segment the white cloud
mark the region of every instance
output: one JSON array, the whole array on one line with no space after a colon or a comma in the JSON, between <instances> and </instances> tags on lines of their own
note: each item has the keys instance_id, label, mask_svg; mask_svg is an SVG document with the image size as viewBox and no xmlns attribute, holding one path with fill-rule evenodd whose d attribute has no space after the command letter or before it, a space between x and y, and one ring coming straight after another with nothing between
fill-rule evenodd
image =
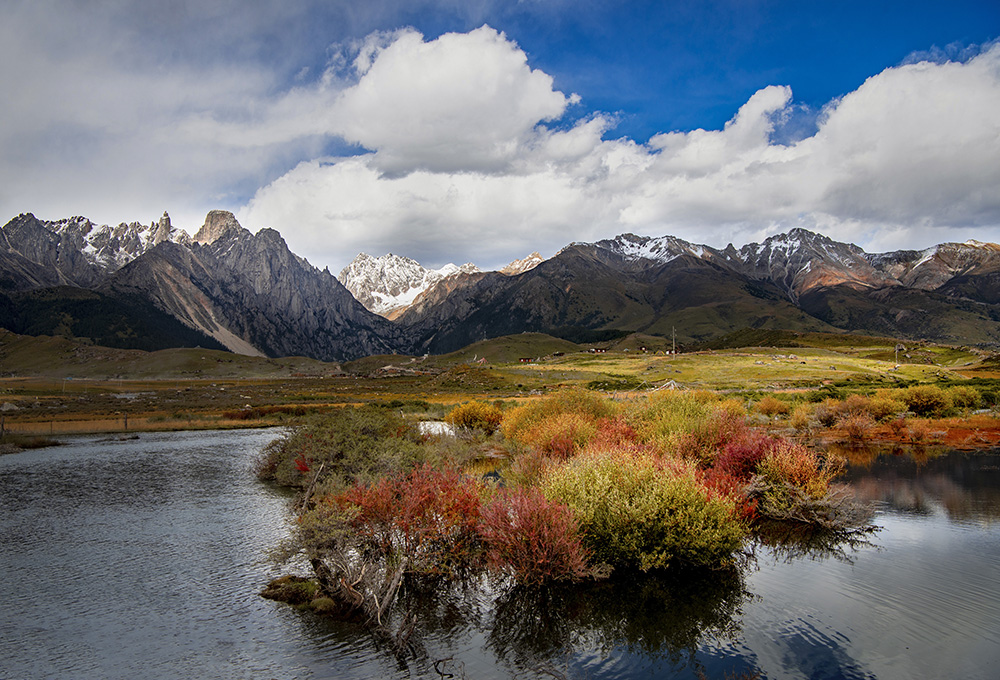
<instances>
[{"instance_id":1,"label":"white cloud","mask_svg":"<svg viewBox=\"0 0 1000 680\"><path fill-rule=\"evenodd\" d=\"M919 247L951 239L1000 240L1000 53L997 45L965 63L918 63L887 69L825 109L815 135L785 146L772 141L776 122L793 112L792 91L775 85L756 92L723 129L657 134L644 145L625 139L604 139L614 122L598 114L565 131L552 131L543 124L564 109L569 99L551 89L551 81L526 67L523 54L500 34L483 30L427 43L411 32L373 53L357 89L343 94L359 114L355 139L373 150L363 157L305 164L259 192L241 214L246 221L272 224L323 259L341 264L359 250L399 252L438 263L448 259L495 265L536 248L551 253L569 241L599 238L626 231L655 235L670 234L716 246L759 239L794 226L804 226L875 249ZM416 55L433 54L420 64L441 72L421 76L434 95L424 98L410 86ZM422 168L418 173L385 175L386 159L399 159L401 168ZM474 90L454 85L456 60L465 79L481 84ZM481 59L470 63L468 42L491 47ZM520 90L527 101L513 115L510 100ZM370 93L365 77L378 75Z\"/></svg>"},{"instance_id":2,"label":"white cloud","mask_svg":"<svg viewBox=\"0 0 1000 680\"><path fill-rule=\"evenodd\" d=\"M464 34L450 33L428 42L416 31L399 32L390 44L367 43L355 62L361 77L359 82L341 93L334 107L335 129L348 140L375 151L377 165L389 173L404 173L421 168L440 172L502 169L521 154L526 144L536 135L538 122L561 117L570 99L553 89L552 77L528 66L526 54L502 34L486 26Z\"/></svg>"},{"instance_id":3,"label":"white cloud","mask_svg":"<svg viewBox=\"0 0 1000 680\"><path fill-rule=\"evenodd\" d=\"M166 208L180 227L196 229L208 208L232 208L250 230L270 225L283 233L293 250L336 271L362 249L379 255L390 250L435 266L450 261L496 266L538 249L548 256L572 240L595 240L626 231L654 235L670 234L708 245L742 244L798 225L873 249L920 247L947 240L1000 240L1000 44L958 62L938 57L885 70L824 109L811 136L781 145L783 123L800 113L790 88L774 84L753 94L723 129L662 133L645 142L614 137L614 117L584 111L507 36L489 27L427 39L412 29L373 33L359 42L341 36L321 77L322 64L285 63L285 75L255 59L164 60L144 54L144 35L81 9L40 0L16 3L0 26L0 86L7 96L0 112L0 209L10 217L25 209L51 219L82 213L98 221L153 220ZM208 55L216 57L233 48L242 31L228 30ZM212 32L198 29L178 50L196 50ZM331 145L346 154L349 143L362 147L354 157L327 157ZM154 35L153 44L161 52L170 41ZM224 15L229 3L219 0L213 6Z\"/></svg>"}]
</instances>

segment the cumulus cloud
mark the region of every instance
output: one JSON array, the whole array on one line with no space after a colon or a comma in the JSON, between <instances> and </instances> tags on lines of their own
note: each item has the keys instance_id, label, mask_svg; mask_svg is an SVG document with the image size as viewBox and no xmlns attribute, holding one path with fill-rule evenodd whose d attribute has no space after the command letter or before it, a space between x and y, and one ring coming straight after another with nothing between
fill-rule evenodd
<instances>
[{"instance_id":1,"label":"cumulus cloud","mask_svg":"<svg viewBox=\"0 0 1000 680\"><path fill-rule=\"evenodd\" d=\"M437 264L449 259L496 265L537 248L551 253L572 240L601 238L625 231L653 235L671 234L716 246L759 239L798 225L877 249L919 247L952 239L1000 240L1000 46L994 46L964 62L918 62L887 69L823 110L812 135L791 143L778 142L781 123L797 113L790 87L768 86L755 93L722 129L657 134L645 143L611 138L614 120L598 113L563 131L547 127L574 99L554 90L551 78L529 68L523 53L502 35L485 27L469 34L428 41L410 31L366 53L358 84L344 91L333 107L339 119L355 120L346 135L371 151L358 157L307 162L258 192L240 214L249 222L274 224L294 243L339 264L359 250L402 252Z\"/></svg>"},{"instance_id":2,"label":"cumulus cloud","mask_svg":"<svg viewBox=\"0 0 1000 680\"><path fill-rule=\"evenodd\" d=\"M340 94L333 109L336 130L348 140L375 151L377 164L388 173L403 173L419 169L442 172L501 169L509 165L537 133L538 122L560 117L572 99L553 89L553 77L528 66L526 54L501 33L485 26L465 34L448 33L430 42L414 30L399 33L390 44L367 44L354 62L361 80Z\"/></svg>"}]
</instances>

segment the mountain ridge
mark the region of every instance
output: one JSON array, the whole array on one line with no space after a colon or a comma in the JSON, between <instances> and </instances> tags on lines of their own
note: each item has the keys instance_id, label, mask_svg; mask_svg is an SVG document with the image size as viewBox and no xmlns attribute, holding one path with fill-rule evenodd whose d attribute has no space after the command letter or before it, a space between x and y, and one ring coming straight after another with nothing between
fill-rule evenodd
<instances>
[{"instance_id":1,"label":"mountain ridge","mask_svg":"<svg viewBox=\"0 0 1000 680\"><path fill-rule=\"evenodd\" d=\"M165 330L161 342L217 344L235 352L273 357L299 355L330 361L383 353L448 352L480 340L513 333L543 332L572 337L624 331L677 336L681 342L704 341L743 328L869 333L964 344L1000 345L1000 245L973 241L876 254L804 229L794 229L738 248L731 244L722 249L687 242L674 236L653 237L624 234L590 243L572 242L548 260L535 253L496 272L483 272L471 264L431 270L403 256L356 256L355 294L342 282L349 265L338 279L290 250L279 232L267 227L251 234L228 211L210 211L194 237L172 226L166 212L157 222L99 226L80 216L48 223L24 212L0 228L0 325L10 328L61 328L57 310L91 310L115 328L113 340L138 343L137 329L150 327L142 318L164 313L158 329L176 322L195 333ZM73 328L111 338L94 324L77 319ZM27 323L29 312L42 316L36 324ZM365 307L387 305L379 315ZM94 296L72 293L73 289L92 291Z\"/></svg>"}]
</instances>

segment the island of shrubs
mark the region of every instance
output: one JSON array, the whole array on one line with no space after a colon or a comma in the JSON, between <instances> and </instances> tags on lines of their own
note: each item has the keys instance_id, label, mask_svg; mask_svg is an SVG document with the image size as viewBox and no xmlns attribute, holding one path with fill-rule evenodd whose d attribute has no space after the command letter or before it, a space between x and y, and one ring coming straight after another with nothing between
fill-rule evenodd
<instances>
[{"instance_id":1,"label":"island of shrubs","mask_svg":"<svg viewBox=\"0 0 1000 680\"><path fill-rule=\"evenodd\" d=\"M748 538L763 521L794 522L830 532L849 532L866 523L869 515L832 482L844 462L751 426L740 404L720 400L712 393L665 391L624 404L587 390L569 389L518 405L472 402L457 406L446 416L456 435L424 435L416 422L398 410L371 405L306 416L298 427L263 451L258 470L259 477L302 490L295 546L309 558L315 573L308 600L315 609L363 616L381 625L401 587L411 579L462 579L484 575L524 586L605 578L614 571L657 570L678 567L724 569L739 561Z\"/></svg>"}]
</instances>

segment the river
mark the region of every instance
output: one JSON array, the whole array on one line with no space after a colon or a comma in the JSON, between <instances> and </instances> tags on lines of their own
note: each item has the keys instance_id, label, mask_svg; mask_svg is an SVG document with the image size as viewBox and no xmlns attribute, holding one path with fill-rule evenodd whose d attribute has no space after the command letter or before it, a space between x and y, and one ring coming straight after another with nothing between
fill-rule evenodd
<instances>
[{"instance_id":1,"label":"river","mask_svg":"<svg viewBox=\"0 0 1000 680\"><path fill-rule=\"evenodd\" d=\"M848 480L860 495L876 503L878 532L859 545L802 552L794 544L758 546L751 564L740 573L657 577L536 593L514 593L499 600L470 596L461 602L444 597L425 604L424 658L402 663L358 629L258 597L263 585L282 572L270 554L289 530L288 496L254 480L252 459L278 433L274 430L146 434L125 442L84 436L55 447L0 457L0 678L386 678L554 678L719 678L745 673L770 678L994 678L1000 658L1000 454L953 454L920 462L885 454L849 470Z\"/></svg>"}]
</instances>

